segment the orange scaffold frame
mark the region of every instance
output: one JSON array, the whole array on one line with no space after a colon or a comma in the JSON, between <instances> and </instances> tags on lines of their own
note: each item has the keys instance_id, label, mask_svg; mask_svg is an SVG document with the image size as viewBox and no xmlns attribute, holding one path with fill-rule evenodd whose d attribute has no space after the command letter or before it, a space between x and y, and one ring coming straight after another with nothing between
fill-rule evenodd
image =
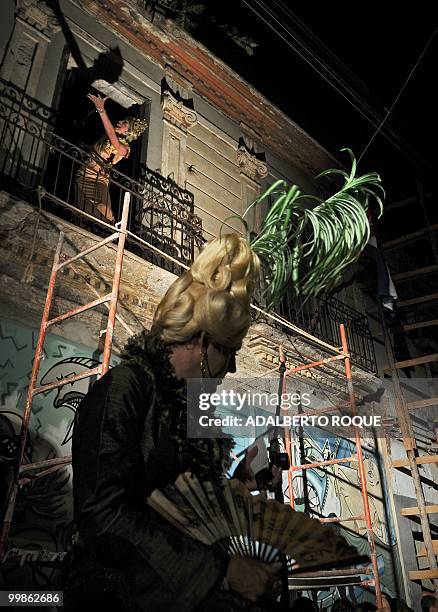
<instances>
[{"instance_id":1,"label":"orange scaffold frame","mask_svg":"<svg viewBox=\"0 0 438 612\"><path fill-rule=\"evenodd\" d=\"M355 443L356 451L353 456L299 465L293 465L291 430L285 426L284 433L286 450L289 458L290 468L288 472L288 483L291 508L295 507L294 493L292 483L294 472L347 462L356 461L358 465L361 493L364 511L362 515L354 516L343 519L337 517L320 519L321 522L330 523L361 520L365 522L370 554L373 578L366 581L366 586L374 586L376 599L376 604L379 609L382 605L382 595L378 568L376 547L371 518L363 453L359 428L355 427ZM285 370L282 382L282 392L286 393L286 378L304 370L308 370L335 361L343 361L344 365L351 415L357 415L356 401L354 392L350 357L345 326L340 324L340 335L342 346L336 355L310 363ZM280 363L285 364L286 359L280 346ZM321 412L333 411L337 408L321 409ZM313 410L311 414L317 414L319 410Z\"/></svg>"},{"instance_id":2,"label":"orange scaffold frame","mask_svg":"<svg viewBox=\"0 0 438 612\"><path fill-rule=\"evenodd\" d=\"M68 258L61 254L65 233L60 232L52 267L32 370L22 422L19 449L12 482L7 495L5 514L1 528L0 539L0 560L3 560L12 523L18 490L23 484L62 468L71 463L71 457L62 457L31 464L23 464L26 440L28 434L30 418L34 396L87 377L102 376L108 372L116 317L129 333L133 333L117 313L117 306L127 231L130 203L130 194L125 192L121 221L116 224L116 230L111 235L72 257ZM47 330L52 326L102 304L106 305L108 309L107 327L100 333L105 335L102 361L100 365L80 374L70 376L54 383L38 386L37 382ZM117 247L111 291L105 295L49 320L51 307L55 291L55 284L60 270L106 245L117 241ZM40 470L37 475L29 476L34 470ZM114 229L106 223L101 224Z\"/></svg>"}]
</instances>

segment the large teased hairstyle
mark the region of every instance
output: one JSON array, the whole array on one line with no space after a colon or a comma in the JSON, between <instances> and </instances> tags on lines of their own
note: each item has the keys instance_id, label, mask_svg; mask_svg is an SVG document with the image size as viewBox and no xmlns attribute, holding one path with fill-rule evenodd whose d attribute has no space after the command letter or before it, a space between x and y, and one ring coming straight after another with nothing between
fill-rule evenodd
<instances>
[{"instance_id":1,"label":"large teased hairstyle","mask_svg":"<svg viewBox=\"0 0 438 612\"><path fill-rule=\"evenodd\" d=\"M122 118L122 122L127 122L129 127L128 131L124 137L124 140L129 143L135 140L145 131L148 126L148 122L145 120L130 116Z\"/></svg>"},{"instance_id":2,"label":"large teased hairstyle","mask_svg":"<svg viewBox=\"0 0 438 612\"><path fill-rule=\"evenodd\" d=\"M172 284L157 308L154 318L152 328L166 344L184 342L202 332L206 333L209 338L225 346L240 347L250 325L250 299L260 274L260 264L257 256L243 237L237 234L225 234L208 242L194 262L191 268Z\"/></svg>"}]
</instances>

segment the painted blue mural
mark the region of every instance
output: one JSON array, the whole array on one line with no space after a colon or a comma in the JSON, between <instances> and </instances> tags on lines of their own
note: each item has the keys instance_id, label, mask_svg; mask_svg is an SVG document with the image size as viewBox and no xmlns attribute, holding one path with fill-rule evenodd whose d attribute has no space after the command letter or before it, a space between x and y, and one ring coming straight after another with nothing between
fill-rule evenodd
<instances>
[{"instance_id":1,"label":"painted blue mural","mask_svg":"<svg viewBox=\"0 0 438 612\"><path fill-rule=\"evenodd\" d=\"M33 550L45 550L56 552L68 550L71 544L72 522L71 467L67 466L41 478L31 480L19 489L9 545L17 548ZM12 476L13 463L19 449L19 437L38 334L37 330L3 319L0 323L0 501L3 506ZM94 378L86 378L34 397L25 451L24 464L71 455L72 427L76 408L92 383ZM81 373L96 366L99 362L98 356L92 348L68 341L50 333L46 339L38 380L38 386L58 381L71 375ZM50 588L55 579L56 570L15 562L3 565L3 588L11 588L26 584L28 588ZM115 356L110 365L115 365L118 360Z\"/></svg>"},{"instance_id":2,"label":"painted blue mural","mask_svg":"<svg viewBox=\"0 0 438 612\"><path fill-rule=\"evenodd\" d=\"M65 551L70 547L72 531L71 469L67 467L30 482L21 489L17 502L10 542L13 546L32 550ZM0 477L1 503L5 498L7 485L11 478L13 461L18 450L21 417L26 400L27 385L30 378L38 331L6 320L0 320ZM76 408L94 379L86 378L35 397L25 451L25 464L71 454L72 427ZM344 463L317 469L307 470L306 492L311 513L315 516L336 516L344 519L364 513L356 464ZM386 593L395 594L394 564L395 537L388 525L385 500L378 463L372 451L365 451L366 467L372 521L377 543L382 582ZM48 334L38 379L38 385L48 384L95 367L100 360L94 349ZM355 452L352 443L342 438L329 438L326 433L316 429L308 429L303 440L306 461L314 462L350 456ZM18 562L6 565L3 572L4 590L22 583L50 589L57 579L55 570L26 564L21 567ZM339 527L346 538L364 554L369 553L363 521L346 522L347 529ZM302 474L297 472L293 482L297 510L303 510L304 484ZM339 590L319 591L319 602L324 607L330 606L336 597L346 594ZM253 442L253 438L236 438L235 454L239 454ZM361 589L349 588L348 596L359 601L368 595ZM296 464L300 464L298 440L294 447ZM287 473L284 473L284 496L288 501ZM118 360L115 356L110 365L115 365Z\"/></svg>"}]
</instances>

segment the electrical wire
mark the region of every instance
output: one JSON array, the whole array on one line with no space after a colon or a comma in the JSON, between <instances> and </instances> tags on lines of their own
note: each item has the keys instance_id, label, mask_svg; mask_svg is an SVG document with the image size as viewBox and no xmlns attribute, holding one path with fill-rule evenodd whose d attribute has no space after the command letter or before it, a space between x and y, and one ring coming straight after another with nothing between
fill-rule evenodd
<instances>
[{"instance_id":1,"label":"electrical wire","mask_svg":"<svg viewBox=\"0 0 438 612\"><path fill-rule=\"evenodd\" d=\"M307 59L301 52L288 41L252 6L246 0L242 0L246 5L269 26L296 52L323 78L359 112L377 128L381 122L381 114L378 114L350 87L322 60L316 56L312 49L306 45L303 41L282 22L277 17L274 12L258 0L253 0L261 8L290 36L301 46L311 59ZM387 139L403 153L416 165L428 166L415 149L406 141L402 139L390 128L385 128L390 132L391 137L385 132ZM315 61L342 87L356 100L357 104L354 103L328 78L316 67L313 61ZM372 119L357 106L358 103L366 112L372 114ZM394 142L394 138L399 141L404 149Z\"/></svg>"},{"instance_id":2,"label":"electrical wire","mask_svg":"<svg viewBox=\"0 0 438 612\"><path fill-rule=\"evenodd\" d=\"M322 60L316 56L312 49L301 40L289 29L285 26L284 22L278 20L274 12L261 2L255 0L259 7L262 7L279 26L286 30L304 49L310 56L314 59L351 95L355 98L358 103L374 116L372 117L380 122L378 126L369 117L365 117L377 128L368 146L383 127L384 124L399 97L399 95L386 115L384 121L381 121L381 113L377 113L365 102L356 93L347 83L343 80ZM418 153L418 151L386 125L385 130L389 131L392 137L391 139L385 132L383 132L387 139L393 144L416 165L422 165L430 170L427 163ZM421 59L430 43L435 33L434 33L426 45L419 59ZM347 99L361 114L365 116L352 101ZM394 138L399 141L404 149L397 145L393 140ZM330 53L339 63L340 61L334 53L330 51ZM262 19L264 18L253 8L252 10ZM339 89L334 86L328 79L326 79L340 94ZM311 62L307 61L311 66L320 73ZM411 77L410 74L402 89L406 86L407 82ZM368 89L357 79L363 88ZM269 23L264 20L269 26L276 31ZM248 7L248 2L244 1ZM308 31L312 31L307 28Z\"/></svg>"},{"instance_id":3,"label":"electrical wire","mask_svg":"<svg viewBox=\"0 0 438 612\"><path fill-rule=\"evenodd\" d=\"M310 56L314 60L336 81L362 106L373 115L376 120L380 121L382 115L377 113L340 77L319 57L291 30L283 22L278 20L274 12L261 2L258 0L254 0L258 5L258 6L263 8L274 21L288 33ZM324 78L325 78L311 62L305 58L303 58ZM405 141L404 145L410 148L413 153L418 153ZM342 92L334 86L332 82L326 78L329 83L333 87L342 95ZM263 19L263 16L252 7L250 7L259 17ZM393 132L393 136L400 140L401 140L399 136ZM347 99L358 111L359 109L351 101ZM273 25L264 20L273 29ZM295 47L291 47L296 51L299 52ZM243 1L249 6L246 0Z\"/></svg>"},{"instance_id":4,"label":"electrical wire","mask_svg":"<svg viewBox=\"0 0 438 612\"><path fill-rule=\"evenodd\" d=\"M264 11L281 29L301 47L301 49L294 45L289 38L287 38L247 0L241 1L260 19L270 28L296 53L318 73L333 88L366 119L376 128L376 135L380 129L387 139L416 166L422 166L430 172L431 170L426 162L410 144L399 136L391 129L387 127L382 131L383 124L381 120L381 115L377 114L359 95L322 60L295 34L285 25L284 21L280 21L272 10L266 7L263 3L258 0L252 0L258 5L259 9ZM326 71L331 78L330 79L316 64L320 65L322 69ZM349 98L340 88L341 87L354 99ZM339 87L331 80L332 79L341 86Z\"/></svg>"},{"instance_id":5,"label":"electrical wire","mask_svg":"<svg viewBox=\"0 0 438 612\"><path fill-rule=\"evenodd\" d=\"M394 101L386 113L380 125L376 130L368 143L365 147L358 159L358 163L362 158L369 147L383 126L385 122L397 103L407 85L421 61L432 41L438 30L438 26L431 35L416 62L402 86Z\"/></svg>"},{"instance_id":6,"label":"electrical wire","mask_svg":"<svg viewBox=\"0 0 438 612\"><path fill-rule=\"evenodd\" d=\"M386 106L368 86L360 79L357 76L324 42L293 12L290 8L286 6L282 0L270 0L278 7L295 22L295 23L311 40L337 64L342 68L352 81L355 81L356 83L369 97L374 99L375 103L385 111L387 110Z\"/></svg>"},{"instance_id":7,"label":"electrical wire","mask_svg":"<svg viewBox=\"0 0 438 612\"><path fill-rule=\"evenodd\" d=\"M388 117L400 95L397 96L396 100L388 111L387 105L348 67L316 34L281 0L271 0L274 4L290 18L309 38L315 45L329 56L334 63L338 65L359 88L382 110L385 114L385 119ZM436 32L435 31L423 51L420 58L423 56L432 39ZM407 83L407 80L402 87L403 90ZM414 69L418 66L418 61ZM366 149L363 150L362 157ZM374 136L368 145L372 142Z\"/></svg>"}]
</instances>

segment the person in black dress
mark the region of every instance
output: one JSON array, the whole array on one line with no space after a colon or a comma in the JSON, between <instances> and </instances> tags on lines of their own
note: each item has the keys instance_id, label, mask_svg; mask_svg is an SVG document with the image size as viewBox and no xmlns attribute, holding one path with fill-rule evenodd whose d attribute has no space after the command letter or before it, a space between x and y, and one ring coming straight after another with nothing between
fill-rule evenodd
<instances>
[{"instance_id":1,"label":"person in black dress","mask_svg":"<svg viewBox=\"0 0 438 612\"><path fill-rule=\"evenodd\" d=\"M96 382L76 412L72 452L74 508L78 537L68 565L64 599L66 612L80 611L94 604L106 609L166 612L261 610L260 597L279 589L278 567L239 557L226 557L220 552L183 535L145 504L145 499L153 490L174 482L179 474L190 470L200 479L219 482L231 464L232 441L228 439L187 439L187 415L186 380L190 378L221 378L236 370L235 357L250 324L250 297L259 273L259 261L243 238L230 233L207 244L190 269L174 282L157 308L150 332L143 332L129 341L123 354L121 363Z\"/></svg>"}]
</instances>

